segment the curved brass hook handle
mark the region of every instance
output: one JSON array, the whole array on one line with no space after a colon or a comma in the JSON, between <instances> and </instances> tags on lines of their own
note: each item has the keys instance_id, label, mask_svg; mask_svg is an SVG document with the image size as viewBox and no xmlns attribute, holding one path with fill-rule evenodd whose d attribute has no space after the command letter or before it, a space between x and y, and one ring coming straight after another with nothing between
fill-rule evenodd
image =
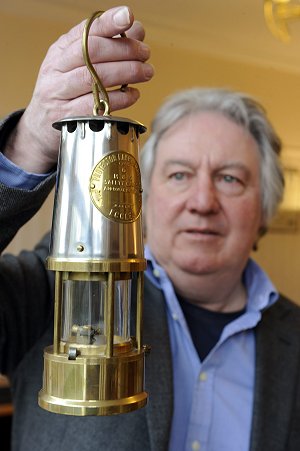
<instances>
[{"instance_id":1,"label":"curved brass hook handle","mask_svg":"<svg viewBox=\"0 0 300 451\"><path fill-rule=\"evenodd\" d=\"M93 84L92 86L94 101L93 115L99 115L99 110L104 110L103 115L107 117L110 113L109 98L107 92L102 83L91 62L88 51L88 37L90 28L94 20L103 14L104 11L98 11L93 14L86 22L84 27L82 41L82 48L84 60L86 65L90 72L93 79ZM123 90L127 87L124 85L120 88ZM126 33L122 33L121 36L126 37ZM101 97L100 99L99 94Z\"/></svg>"}]
</instances>

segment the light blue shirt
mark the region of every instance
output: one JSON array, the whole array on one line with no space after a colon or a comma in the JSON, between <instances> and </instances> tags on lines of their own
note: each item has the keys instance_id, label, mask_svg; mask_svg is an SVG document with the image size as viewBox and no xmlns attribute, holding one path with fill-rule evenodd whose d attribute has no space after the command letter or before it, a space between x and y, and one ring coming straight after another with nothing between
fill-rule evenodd
<instances>
[{"instance_id":1,"label":"light blue shirt","mask_svg":"<svg viewBox=\"0 0 300 451\"><path fill-rule=\"evenodd\" d=\"M41 174L29 173L20 168L8 159L0 152L0 183L11 188L19 188L27 190L32 190L50 174Z\"/></svg>"},{"instance_id":2,"label":"light blue shirt","mask_svg":"<svg viewBox=\"0 0 300 451\"><path fill-rule=\"evenodd\" d=\"M148 247L146 247L145 256L151 263L148 267L146 274L156 286L163 291L167 306L167 315L173 363L174 409L169 447L169 451L249 451L254 387L255 355L255 338L253 330L261 318L261 311L267 308L277 300L278 295L273 285L266 275L253 260L249 260L244 276L244 280L248 295L246 312L225 327L218 342L205 359L200 361L171 282L163 269L155 261ZM32 189L48 175L29 174L14 165L0 153L0 181L7 186L26 189Z\"/></svg>"},{"instance_id":3,"label":"light blue shirt","mask_svg":"<svg viewBox=\"0 0 300 451\"><path fill-rule=\"evenodd\" d=\"M148 247L146 247L145 257L151 262L146 273L153 283L163 291L167 306L167 315L173 363L174 403L174 410L169 447L169 451L249 451L254 388L255 354L255 338L253 329L261 319L261 311L277 301L278 295L273 285L266 275L253 260L249 260L244 276L248 297L246 312L227 325L224 329L218 342L205 359L201 362L195 348L183 314L172 285L164 270L155 261Z\"/></svg>"}]
</instances>

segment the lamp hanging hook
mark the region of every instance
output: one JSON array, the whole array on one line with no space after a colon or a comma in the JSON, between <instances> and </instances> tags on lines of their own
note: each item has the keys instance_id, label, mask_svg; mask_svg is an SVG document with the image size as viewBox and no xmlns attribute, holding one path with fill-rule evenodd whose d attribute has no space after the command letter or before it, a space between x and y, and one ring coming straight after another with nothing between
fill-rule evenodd
<instances>
[{"instance_id":1,"label":"lamp hanging hook","mask_svg":"<svg viewBox=\"0 0 300 451\"><path fill-rule=\"evenodd\" d=\"M93 115L96 116L98 115L100 110L103 110L103 116L110 116L110 111L109 98L107 92L102 83L98 75L91 62L88 51L88 37L91 26L94 20L102 15L104 11L98 11L93 14L86 22L84 27L82 41L82 45L83 57L86 65L93 79L92 88L94 100ZM122 85L121 90L125 90L127 85ZM122 37L126 37L126 33L121 33L120 36Z\"/></svg>"}]
</instances>

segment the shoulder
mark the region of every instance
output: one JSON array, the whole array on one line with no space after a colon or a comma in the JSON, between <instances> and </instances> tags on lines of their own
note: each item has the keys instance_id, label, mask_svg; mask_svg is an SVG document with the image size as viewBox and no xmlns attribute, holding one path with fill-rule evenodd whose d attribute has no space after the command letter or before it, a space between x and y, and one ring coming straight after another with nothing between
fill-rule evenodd
<instances>
[{"instance_id":1,"label":"shoulder","mask_svg":"<svg viewBox=\"0 0 300 451\"><path fill-rule=\"evenodd\" d=\"M300 336L300 305L299 305L290 299L280 293L279 299L269 308L264 311L262 317L262 324L271 327L275 329L285 329L287 333L289 333Z\"/></svg>"},{"instance_id":2,"label":"shoulder","mask_svg":"<svg viewBox=\"0 0 300 451\"><path fill-rule=\"evenodd\" d=\"M287 314L288 316L292 314L296 316L296 318L300 319L300 305L295 302L287 297L281 294L280 293L278 301L274 304L272 308L277 311L280 316L283 317Z\"/></svg>"}]
</instances>

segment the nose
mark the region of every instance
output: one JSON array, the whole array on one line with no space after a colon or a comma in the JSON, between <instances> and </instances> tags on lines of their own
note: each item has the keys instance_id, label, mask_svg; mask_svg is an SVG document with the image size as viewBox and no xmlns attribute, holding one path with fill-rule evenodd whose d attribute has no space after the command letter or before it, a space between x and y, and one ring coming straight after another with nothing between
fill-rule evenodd
<instances>
[{"instance_id":1,"label":"nose","mask_svg":"<svg viewBox=\"0 0 300 451\"><path fill-rule=\"evenodd\" d=\"M202 174L196 177L189 193L186 205L190 212L204 215L217 214L220 208L220 205L218 197L218 193L214 184L214 183L209 174Z\"/></svg>"}]
</instances>

